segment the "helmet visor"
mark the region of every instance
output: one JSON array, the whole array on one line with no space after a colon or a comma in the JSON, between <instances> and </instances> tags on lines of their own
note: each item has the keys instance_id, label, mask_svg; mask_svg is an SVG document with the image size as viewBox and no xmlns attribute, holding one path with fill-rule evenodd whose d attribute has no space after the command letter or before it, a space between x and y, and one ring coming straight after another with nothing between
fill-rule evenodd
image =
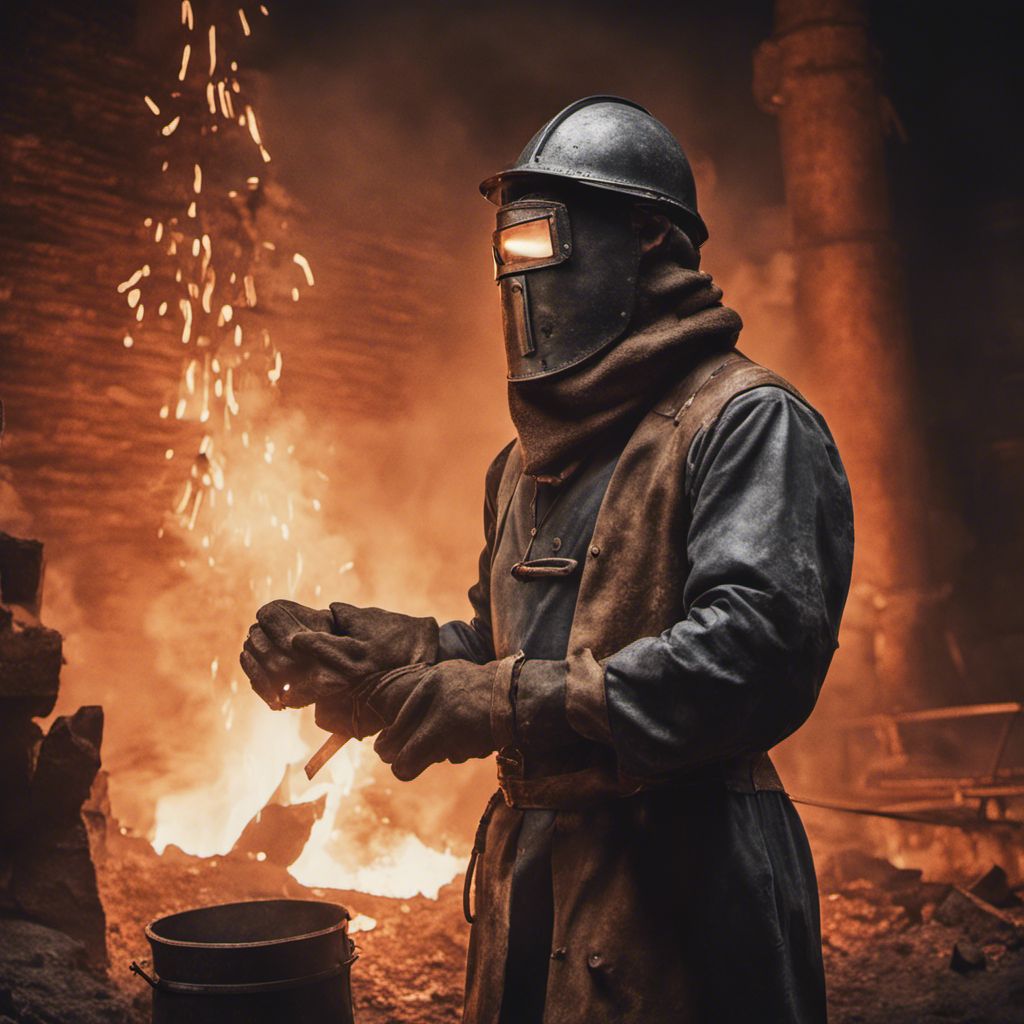
<instances>
[{"instance_id":1,"label":"helmet visor","mask_svg":"<svg viewBox=\"0 0 1024 1024\"><path fill-rule=\"evenodd\" d=\"M567 211L562 203L533 200L524 200L500 208L497 217L498 225L492 237L492 242L496 281L506 276L563 262L571 254L571 241Z\"/></svg>"}]
</instances>

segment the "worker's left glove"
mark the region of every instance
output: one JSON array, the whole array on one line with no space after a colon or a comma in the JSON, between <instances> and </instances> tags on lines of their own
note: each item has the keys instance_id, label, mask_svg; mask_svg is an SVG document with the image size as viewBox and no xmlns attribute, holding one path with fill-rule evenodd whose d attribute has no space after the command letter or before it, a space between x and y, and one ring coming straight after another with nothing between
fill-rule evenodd
<instances>
[{"instance_id":1,"label":"worker's left glove","mask_svg":"<svg viewBox=\"0 0 1024 1024\"><path fill-rule=\"evenodd\" d=\"M511 742L514 734L513 709L515 677L522 662L521 655L482 665L462 660L444 661L436 665L413 665L398 669L384 677L379 693L369 698L369 704L386 723L375 743L376 752L400 780L407 781L416 777L432 764L447 761L461 763L472 758L483 758Z\"/></svg>"},{"instance_id":2,"label":"worker's left glove","mask_svg":"<svg viewBox=\"0 0 1024 1024\"><path fill-rule=\"evenodd\" d=\"M417 618L376 608L362 608L342 603L333 603L328 610L310 609L291 601L277 600L263 606L257 613L257 623L251 627L240 660L257 693L273 708L304 706L325 701L325 712L333 706L348 708L356 691L391 669L415 662L432 661L437 654L438 626L434 618Z\"/></svg>"}]
</instances>

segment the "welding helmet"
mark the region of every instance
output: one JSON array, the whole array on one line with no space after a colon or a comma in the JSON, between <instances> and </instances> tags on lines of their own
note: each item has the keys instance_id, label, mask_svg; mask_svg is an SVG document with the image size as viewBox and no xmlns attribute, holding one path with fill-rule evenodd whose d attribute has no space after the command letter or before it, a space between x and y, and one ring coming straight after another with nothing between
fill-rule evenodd
<instances>
[{"instance_id":1,"label":"welding helmet","mask_svg":"<svg viewBox=\"0 0 1024 1024\"><path fill-rule=\"evenodd\" d=\"M688 161L672 134L640 105L616 97L594 96L576 101L551 119L530 141L512 167L480 183L481 193L499 208L493 242L495 276L499 286L510 381L549 376L570 369L618 340L629 326L635 305L640 252L633 212L638 203L662 213L681 226L697 248L708 236L697 210L695 184Z\"/></svg>"}]
</instances>

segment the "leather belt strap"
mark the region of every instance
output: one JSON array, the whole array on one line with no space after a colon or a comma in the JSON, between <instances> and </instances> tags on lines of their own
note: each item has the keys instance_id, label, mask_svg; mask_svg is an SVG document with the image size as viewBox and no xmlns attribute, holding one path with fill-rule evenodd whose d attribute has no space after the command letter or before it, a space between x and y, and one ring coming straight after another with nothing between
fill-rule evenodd
<instances>
[{"instance_id":1,"label":"leather belt strap","mask_svg":"<svg viewBox=\"0 0 1024 1024\"><path fill-rule=\"evenodd\" d=\"M786 792L768 753L759 754L709 766L691 774L667 781L652 782L623 778L607 768L593 767L573 772L535 778L523 778L521 763L514 758L498 758L499 786L507 804L512 807L523 809L577 810L613 799L627 798L644 791L680 790L717 785L731 792L744 793L769 792Z\"/></svg>"}]
</instances>

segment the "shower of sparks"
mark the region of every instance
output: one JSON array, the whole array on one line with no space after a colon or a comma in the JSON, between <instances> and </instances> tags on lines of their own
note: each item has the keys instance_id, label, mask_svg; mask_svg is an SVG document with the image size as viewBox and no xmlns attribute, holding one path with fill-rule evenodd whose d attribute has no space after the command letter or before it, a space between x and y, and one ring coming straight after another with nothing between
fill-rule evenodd
<instances>
[{"instance_id":1,"label":"shower of sparks","mask_svg":"<svg viewBox=\"0 0 1024 1024\"><path fill-rule=\"evenodd\" d=\"M283 358L273 342L258 302L257 273L280 268L282 292L290 295L293 284L314 285L307 258L296 253L293 263L278 259L276 243L261 237L258 211L263 201L261 178L252 171L270 159L252 102L245 99L235 47L253 33L244 9L224 23L200 22L189 0L180 4L180 62L169 70L165 92L142 97L149 112L164 122L158 130L168 186L180 203L178 215L144 218L151 256L116 286L128 307L133 328L120 339L125 350L174 341L183 356L179 383L157 412L160 418L196 427L193 456L187 457L187 444L165 449L164 462L185 472L170 511L183 538L191 536L207 570L247 580L253 607L274 596L295 596L304 575L299 525L321 514L321 500L302 496L307 487L291 459L286 468L272 462L276 451L291 456L292 445L273 436L266 415L283 372ZM227 650L211 660L213 679L227 694L221 709L225 731L238 727L238 672ZM193 59L205 47L209 61ZM235 103L246 113L237 117Z\"/></svg>"},{"instance_id":2,"label":"shower of sparks","mask_svg":"<svg viewBox=\"0 0 1024 1024\"><path fill-rule=\"evenodd\" d=\"M282 377L283 359L260 320L254 272L263 252L275 252L275 243L257 237L253 202L260 203L262 184L259 175L240 173L237 186L220 189L206 181L203 154L217 155L226 143L224 132L234 130L238 138L248 137L263 163L270 159L252 102L243 102L238 58L224 49L238 35L213 23L198 29L192 4L185 0L180 5L183 40L177 82L169 82L165 100L145 95L144 103L155 116L168 109L169 121L159 130L165 138L178 132L180 155L163 163L163 171L173 162L190 180L183 190L183 215L144 220L157 251L151 261L161 271L153 275L149 262L117 285L139 326L154 309L160 318L177 309L179 342L193 353L185 358L178 393L159 412L166 419L172 407L175 419L209 424L187 484L188 500L179 510L181 523L195 528L202 504L215 509L223 472L207 473L206 462L218 467L228 463L234 420L243 419L246 434L256 430L242 399L241 385L257 392L272 389ZM209 56L207 69L200 69L190 60L195 36L205 37ZM307 287L315 282L308 259L297 252L292 259ZM124 338L125 348L146 342L138 327ZM240 229L223 238L224 209ZM253 33L244 8L237 11L244 38ZM245 114L236 118L232 93L239 99ZM266 401L257 393L252 404L262 407ZM288 290L294 300L299 296L297 284Z\"/></svg>"},{"instance_id":3,"label":"shower of sparks","mask_svg":"<svg viewBox=\"0 0 1024 1024\"><path fill-rule=\"evenodd\" d=\"M321 555L328 545L320 497L328 478L302 462L295 449L300 439L270 415L285 364L271 337L267 319L276 301L297 300L316 281L308 258L265 236L263 165L272 159L251 98L246 97L236 49L252 35L252 21L243 8L216 24L198 20L189 0L182 0L180 62L174 56L164 95L142 97L149 112L166 124L154 130L164 180L179 210L143 219L150 257L115 287L130 311L131 327L121 338L122 350L171 345L183 358L178 384L154 413L178 434L161 458L167 472L183 474L168 513L174 528L160 527L157 537L177 536L191 550L198 589L225 598L225 607L250 609L278 597L317 600L328 580L319 559L303 558L303 540ZM413 834L381 834L372 862L341 863L330 848L341 801L363 774L364 748L352 743L329 765L331 779L307 787L301 767L310 752L299 734L300 717L267 714L249 692L235 660L241 626L228 611L223 626L223 646L210 654L204 682L220 711L221 737L210 737L209 782L159 797L152 843L160 851L170 842L198 855L225 853L287 775L297 780L292 799L312 800L329 791L328 811L292 870L307 885L357 886L383 894L408 896L420 891L433 895L462 865L452 854L428 849ZM353 563L340 558L339 576L351 571ZM191 445L181 432L194 430Z\"/></svg>"}]
</instances>

